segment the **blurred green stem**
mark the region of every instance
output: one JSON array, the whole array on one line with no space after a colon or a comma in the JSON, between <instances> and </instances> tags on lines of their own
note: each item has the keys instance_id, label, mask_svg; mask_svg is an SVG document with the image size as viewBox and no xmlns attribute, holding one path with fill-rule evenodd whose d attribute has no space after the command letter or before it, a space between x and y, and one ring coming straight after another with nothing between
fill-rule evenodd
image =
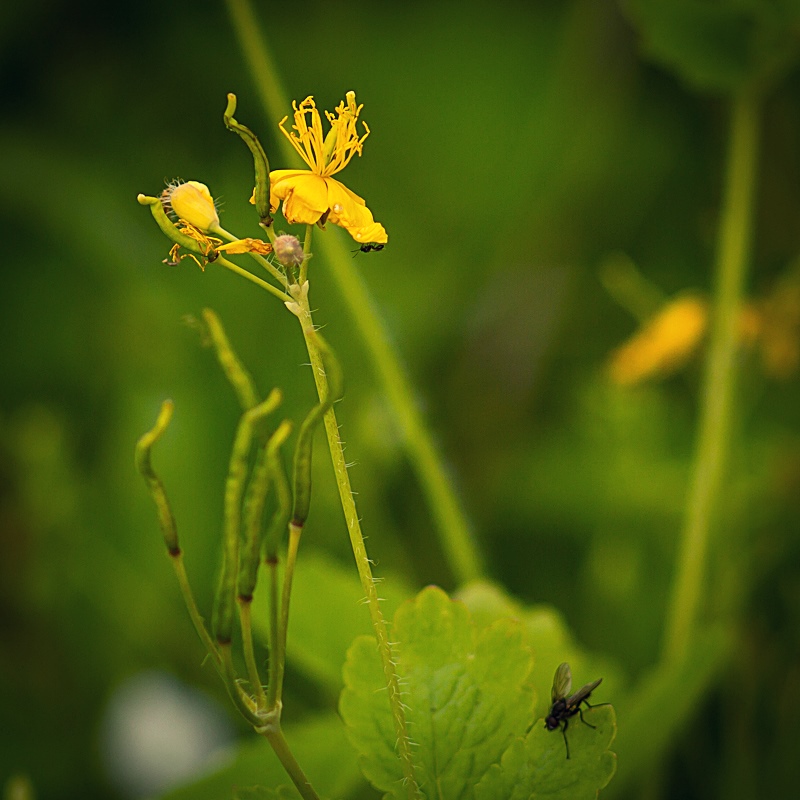
<instances>
[{"instance_id":1,"label":"blurred green stem","mask_svg":"<svg viewBox=\"0 0 800 800\"><path fill-rule=\"evenodd\" d=\"M413 391L370 296L355 267L351 256L339 241L330 235L316 239L324 254L384 390L396 421L403 435L406 449L437 523L436 529L451 571L459 584L480 578L485 571L480 553L472 537L469 523L430 432L416 404ZM279 120L290 110L290 103L279 81L277 70L259 30L250 0L227 0L227 6L246 61L262 101L270 117ZM278 141L286 160L291 164L297 156L284 136L279 136Z\"/></svg>"},{"instance_id":2,"label":"blurred green stem","mask_svg":"<svg viewBox=\"0 0 800 800\"><path fill-rule=\"evenodd\" d=\"M760 96L755 90L746 89L733 99L726 179L721 214L710 339L703 381L698 437L671 601L667 617L663 653L665 660L676 661L685 655L697 626L706 574L706 564L713 519L720 497L729 451L732 409L736 382L739 316L751 243L759 132Z\"/></svg>"}]
</instances>

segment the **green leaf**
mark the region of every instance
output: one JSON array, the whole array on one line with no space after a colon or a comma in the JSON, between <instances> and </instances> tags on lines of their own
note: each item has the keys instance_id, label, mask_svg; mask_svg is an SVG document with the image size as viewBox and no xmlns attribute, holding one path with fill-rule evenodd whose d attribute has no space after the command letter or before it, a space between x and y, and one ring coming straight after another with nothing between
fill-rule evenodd
<instances>
[{"instance_id":1,"label":"green leaf","mask_svg":"<svg viewBox=\"0 0 800 800\"><path fill-rule=\"evenodd\" d=\"M301 549L294 576L287 646L287 658L291 668L298 668L314 681L329 690L335 698L342 687L342 670L347 650L357 635L370 633L372 629L368 611L363 604L364 594L355 566L349 569L323 553L310 549ZM255 633L263 643L268 643L268 620L266 575L262 575L254 597L253 625ZM393 576L383 582L380 587L384 613L391 614L412 592L401 578Z\"/></svg>"},{"instance_id":2,"label":"green leaf","mask_svg":"<svg viewBox=\"0 0 800 800\"><path fill-rule=\"evenodd\" d=\"M440 588L430 586L397 610L392 631L398 672L400 676L418 784L425 795L453 800L469 800L474 797L474 786L493 763L497 763L509 743L524 732L531 719L533 696L526 683L531 665L531 653L522 643L522 629L517 621L501 619L478 632L465 605L450 599ZM395 749L395 733L387 697L386 686L374 638L358 637L349 650L344 670L345 686L339 705L351 740L361 756L361 766L368 779L392 798L407 798Z\"/></svg>"},{"instance_id":3,"label":"green leaf","mask_svg":"<svg viewBox=\"0 0 800 800\"><path fill-rule=\"evenodd\" d=\"M551 688L555 669L563 661L569 662L578 686L602 676L603 684L597 691L601 699L615 697L624 683L618 667L607 658L588 653L575 642L569 629L561 614L551 606L544 604L524 606L507 595L499 586L486 582L473 582L458 592L456 597L464 602L470 610L474 621L480 628L506 616L520 620L523 627L524 643L530 647L534 655L534 661L528 682L534 689L536 701L534 717L543 717L549 709Z\"/></svg>"},{"instance_id":4,"label":"green leaf","mask_svg":"<svg viewBox=\"0 0 800 800\"><path fill-rule=\"evenodd\" d=\"M342 722L336 714L327 713L298 724L284 726L286 738L295 756L317 792L325 796L336 797L349 796L364 785L352 749L344 739ZM212 774L163 795L162 800L217 800L230 797L240 787L280 787L289 783L289 778L266 740L253 734L240 746L231 760ZM300 798L294 787L279 789L276 798Z\"/></svg>"},{"instance_id":5,"label":"green leaf","mask_svg":"<svg viewBox=\"0 0 800 800\"><path fill-rule=\"evenodd\" d=\"M274 789L258 786L252 787L245 787L235 790L233 794L233 800L295 800L301 796L296 789L283 786Z\"/></svg>"},{"instance_id":6,"label":"green leaf","mask_svg":"<svg viewBox=\"0 0 800 800\"><path fill-rule=\"evenodd\" d=\"M598 706L583 712L587 725L582 724L577 716L570 721L566 735L569 741L570 755L568 760L561 730L549 731L542 725L535 725L524 739L518 739L508 748L499 765L493 765L475 789L475 800L532 800L537 797L552 800L594 800L599 790L609 783L616 769L616 755L608 750L615 736L616 728L614 709L609 706Z\"/></svg>"},{"instance_id":7,"label":"green leaf","mask_svg":"<svg viewBox=\"0 0 800 800\"><path fill-rule=\"evenodd\" d=\"M672 69L685 80L700 89L725 92L734 91L750 81L775 79L796 60L798 53L797 27L800 22L800 2L796 0L690 0L627 0L623 4L641 34L643 49L656 61Z\"/></svg>"}]
</instances>

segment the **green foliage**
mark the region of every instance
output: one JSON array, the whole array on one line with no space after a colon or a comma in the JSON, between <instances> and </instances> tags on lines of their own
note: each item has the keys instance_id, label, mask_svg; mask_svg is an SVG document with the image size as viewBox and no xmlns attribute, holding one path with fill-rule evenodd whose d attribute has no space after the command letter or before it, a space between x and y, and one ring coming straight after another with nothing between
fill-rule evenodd
<instances>
[{"instance_id":1,"label":"green foliage","mask_svg":"<svg viewBox=\"0 0 800 800\"><path fill-rule=\"evenodd\" d=\"M523 643L524 628L517 620L500 619L478 628L464 604L450 600L442 590L430 586L398 609L393 626L397 664L402 684L419 788L427 795L454 798L492 797L491 793L478 795L475 788L516 737L522 736L533 720L533 689L529 681L532 663L530 649ZM360 753L362 767L369 780L391 797L402 798L405 794L395 752L392 722L384 689L385 685L373 638L360 636L351 647L345 668L345 686L339 706L351 740ZM614 734L610 715L599 738L604 751ZM519 738L510 751L512 760L524 740ZM540 740L538 734L527 737L524 747ZM605 785L613 772L613 767L595 787ZM573 780L566 771L563 775L569 784Z\"/></svg>"},{"instance_id":2,"label":"green foliage","mask_svg":"<svg viewBox=\"0 0 800 800\"><path fill-rule=\"evenodd\" d=\"M545 713L555 664L569 660L578 684L603 676L596 700L615 702L619 770L600 797L793 797L797 790L800 705L796 688L798 544L798 382L773 380L743 351L736 413L745 421L731 437L730 489L704 592L703 629L679 663L657 664L693 445L702 349L682 375L631 390L607 385L603 362L635 325L598 284L596 267L610 251L623 250L667 296L688 287L710 291L725 106L688 90L729 94L751 80L772 81L759 167L759 227L750 301L766 299L797 252L800 120L797 77L774 83L795 57L798 0L622 0L644 53L668 74L647 67L616 4L587 1L498 5L449 1L418 6L354 4L347 44L331 33L330 14L257 9L295 100L313 92L324 106L352 86L366 103L370 157L352 161L353 186L390 230L391 243L383 252L351 259L381 306L455 477L497 587L475 583L452 594L469 608L476 638L500 619L516 618L534 662L525 684L535 699L530 721ZM310 375L291 320L217 269L162 265L167 249L133 196L173 174L203 180L225 201L225 227L255 235L250 157L218 121L226 93L234 89L272 159L280 114L261 116L222 4L197 5L190 16L172 4L117 3L98 16L57 1L7 5L1 30L5 84L0 191L9 232L0 313L6 347L0 355L0 615L8 624L0 659L0 777L29 770L38 797L109 797L109 778L97 756L106 704L124 676L158 666L226 702L187 618L155 530L152 505L131 475L129 449L169 393L179 412L156 457L179 521L187 568L205 618L217 565L224 471L237 414L218 367L179 320L213 301L261 389L281 385L295 426L310 406ZM314 501L299 555L288 640L286 738L323 793L338 798L372 798L338 719L325 711L342 686L341 667L353 638L371 632L327 462L314 464ZM389 616L415 588L433 582L455 589L384 401L320 250L310 266L321 324L341 358L347 380L347 400L338 406L354 483ZM247 741L230 766L171 795L216 800L255 783L270 797L288 780L264 741ZM571 765L592 748L591 729L570 722ZM516 739L489 775L528 758L523 739ZM563 757L563 739L537 723L530 736ZM254 607L254 624L267 642L267 614ZM730 622L721 634L706 625L716 617Z\"/></svg>"},{"instance_id":3,"label":"green foliage","mask_svg":"<svg viewBox=\"0 0 800 800\"><path fill-rule=\"evenodd\" d=\"M476 582L459 591L455 596L466 604L476 625L481 628L503 618L514 618L521 622L525 644L534 652L534 662L527 682L533 687L535 696L535 718L543 717L549 708L551 687L555 668L562 660L570 663L573 673L586 681L602 675L604 683L602 691L604 696L616 697L623 684L619 668L606 657L590 654L576 642L559 612L550 605L526 606L513 599L498 586L484 582Z\"/></svg>"},{"instance_id":4,"label":"green foliage","mask_svg":"<svg viewBox=\"0 0 800 800\"><path fill-rule=\"evenodd\" d=\"M551 800L593 800L599 791L609 783L616 769L616 755L608 750L616 735L616 723L613 709L609 707L596 707L584 712L585 726L576 718L570 723L567 735L570 742L570 758L566 759L564 741L557 731L547 731L542 725L535 725L524 739L516 739L504 754L500 764L492 766L476 787L475 800L531 800L542 797Z\"/></svg>"},{"instance_id":5,"label":"green foliage","mask_svg":"<svg viewBox=\"0 0 800 800\"><path fill-rule=\"evenodd\" d=\"M363 592L355 570L341 564L313 547L306 547L301 550L295 571L287 656L292 667L300 669L306 676L333 696L337 696L342 686L342 668L347 650L357 636L370 633L369 615L363 604ZM380 586L384 611L391 615L402 601L412 594L412 590L400 575L391 574ZM267 593L263 587L255 593L253 623L255 632L263 642L268 641Z\"/></svg>"},{"instance_id":6,"label":"green foliage","mask_svg":"<svg viewBox=\"0 0 800 800\"><path fill-rule=\"evenodd\" d=\"M668 67L697 88L721 92L732 92L750 82L774 80L796 61L798 53L798 26L800 22L800 4L795 0L723 0L719 2L704 0L623 0L641 35L643 48L650 57Z\"/></svg>"},{"instance_id":7,"label":"green foliage","mask_svg":"<svg viewBox=\"0 0 800 800\"><path fill-rule=\"evenodd\" d=\"M241 788L234 791L233 800L297 800L300 796L295 789L284 786L279 787L274 790L258 786Z\"/></svg>"},{"instance_id":8,"label":"green foliage","mask_svg":"<svg viewBox=\"0 0 800 800\"><path fill-rule=\"evenodd\" d=\"M286 725L286 735L311 780L320 782L330 797L351 797L363 783L352 748L341 734L342 728L340 719L334 713L322 713L304 722ZM245 786L280 787L288 783L285 771L263 738L250 738L239 745L233 760L211 774L162 796L162 800L219 800L230 796L233 791ZM294 788L277 790L279 799L300 797Z\"/></svg>"}]
</instances>

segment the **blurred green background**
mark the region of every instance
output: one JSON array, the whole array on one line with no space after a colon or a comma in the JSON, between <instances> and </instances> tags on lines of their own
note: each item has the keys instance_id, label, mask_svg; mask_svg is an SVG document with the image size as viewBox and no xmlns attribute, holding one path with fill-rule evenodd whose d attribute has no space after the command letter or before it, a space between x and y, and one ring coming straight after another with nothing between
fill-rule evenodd
<instances>
[{"instance_id":1,"label":"blurred green background","mask_svg":"<svg viewBox=\"0 0 800 800\"><path fill-rule=\"evenodd\" d=\"M493 577L524 602L550 602L562 611L579 642L617 662L631 684L658 656L696 426L700 357L666 379L627 389L611 385L604 367L610 354L638 325L602 286L602 265L622 253L667 297L689 288L709 292L727 136L727 101L644 59L636 31L616 4L588 2L353 2L255 5L290 96L331 109L353 88L373 134L344 177L390 232L386 250L356 258L409 371L466 506ZM173 177L202 180L222 202L224 227L243 235L258 235L248 199L253 184L249 153L221 124L227 91L239 95L238 117L276 154L277 119L265 116L222 4L28 1L0 9L0 200L5 229L0 312L0 780L26 773L41 798L138 797L159 788L130 779L110 754L116 704L141 675L193 696L202 714L192 728L218 732L214 746L244 733L201 655L165 557L150 501L132 465L133 446L167 395L176 401L176 419L156 455L182 531L188 570L206 612L215 575L225 471L239 410L211 353L184 318L213 306L262 390L283 387L288 413L299 421L314 399L311 378L293 320L268 296L218 270L164 266L168 245L135 195L156 193ZM711 569L715 610L737 620L736 656L664 757L663 797L789 795L800 779L795 750L800 744L800 384L795 370L770 375L755 351L743 355L732 462ZM338 411L375 571L417 588L431 581L455 589L382 395L323 263L312 263L315 309L344 366L348 392ZM800 254L800 79L789 70L765 103L750 297L774 298ZM317 449L314 502L304 546L349 568L352 560L324 448ZM298 672L288 688L295 718L336 702ZM787 341L798 343L789 314Z\"/></svg>"}]
</instances>

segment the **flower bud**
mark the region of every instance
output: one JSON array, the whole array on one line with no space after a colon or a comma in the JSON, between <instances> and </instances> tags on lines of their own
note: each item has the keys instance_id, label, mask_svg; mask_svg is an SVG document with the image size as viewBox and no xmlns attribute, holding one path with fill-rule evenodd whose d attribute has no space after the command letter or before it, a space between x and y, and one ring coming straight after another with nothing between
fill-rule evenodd
<instances>
[{"instance_id":1,"label":"flower bud","mask_svg":"<svg viewBox=\"0 0 800 800\"><path fill-rule=\"evenodd\" d=\"M213 199L207 186L196 181L189 181L182 183L171 183L164 191L161 196L162 203L169 214L170 210L176 216L203 231L216 231L219 227L219 219Z\"/></svg>"},{"instance_id":2,"label":"flower bud","mask_svg":"<svg viewBox=\"0 0 800 800\"><path fill-rule=\"evenodd\" d=\"M298 267L302 264L305 257L303 247L298 239L292 235L284 234L276 238L273 245L275 256L280 263L287 267Z\"/></svg>"}]
</instances>

